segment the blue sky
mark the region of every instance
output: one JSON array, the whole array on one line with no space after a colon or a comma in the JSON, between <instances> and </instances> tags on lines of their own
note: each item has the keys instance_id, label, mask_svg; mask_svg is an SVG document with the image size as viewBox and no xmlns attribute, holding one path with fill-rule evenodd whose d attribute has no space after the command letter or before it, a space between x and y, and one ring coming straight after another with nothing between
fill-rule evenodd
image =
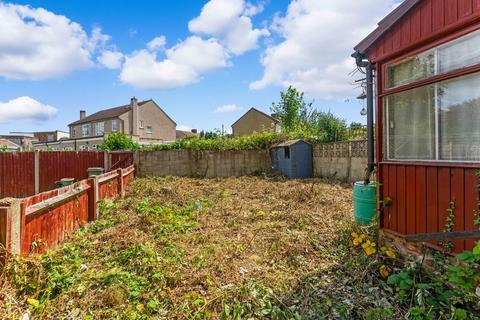
<instances>
[{"instance_id":1,"label":"blue sky","mask_svg":"<svg viewBox=\"0 0 480 320\"><path fill-rule=\"evenodd\" d=\"M316 108L331 111L348 121L366 121L359 113L362 105L353 98L361 92L350 84L355 79L347 74L354 69L354 60L349 58L353 46L373 28L378 20L391 10L395 2L382 0L364 0L354 4L350 1L304 0L275 0L263 1L223 0L201 1L197 0L127 1L38 1L0 2L0 44L0 134L12 131L66 130L68 123L77 120L80 108L90 114L101 109L128 103L133 95L140 100L153 98L180 126L209 130L220 128L222 124L227 128L242 114L252 106L268 112L272 102L278 100L280 91L291 84L306 92L307 100L313 100Z\"/></svg>"}]
</instances>

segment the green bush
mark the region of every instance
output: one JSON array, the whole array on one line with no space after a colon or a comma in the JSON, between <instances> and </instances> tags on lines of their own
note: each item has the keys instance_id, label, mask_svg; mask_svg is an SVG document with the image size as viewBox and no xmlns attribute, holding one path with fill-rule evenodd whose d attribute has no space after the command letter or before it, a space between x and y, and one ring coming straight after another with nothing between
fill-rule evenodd
<instances>
[{"instance_id":1,"label":"green bush","mask_svg":"<svg viewBox=\"0 0 480 320\"><path fill-rule=\"evenodd\" d=\"M109 134L102 144L98 147L102 150L106 150L110 151L117 150L134 150L139 149L139 145L135 142L128 136L123 133L119 132L116 132Z\"/></svg>"},{"instance_id":2,"label":"green bush","mask_svg":"<svg viewBox=\"0 0 480 320\"><path fill-rule=\"evenodd\" d=\"M181 149L202 150L246 150L265 149L282 139L274 133L254 133L249 136L243 136L230 138L226 136L222 135L212 138L188 137L169 144L164 144L145 147L142 150L148 151L153 150L177 150Z\"/></svg>"}]
</instances>

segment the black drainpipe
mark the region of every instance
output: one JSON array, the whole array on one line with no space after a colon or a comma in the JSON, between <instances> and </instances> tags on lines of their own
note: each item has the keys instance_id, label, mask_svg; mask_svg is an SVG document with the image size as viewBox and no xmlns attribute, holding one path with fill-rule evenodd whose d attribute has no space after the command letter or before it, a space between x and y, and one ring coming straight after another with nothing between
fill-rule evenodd
<instances>
[{"instance_id":1,"label":"black drainpipe","mask_svg":"<svg viewBox=\"0 0 480 320\"><path fill-rule=\"evenodd\" d=\"M373 93L373 66L370 61L366 60L364 55L359 52L355 52L352 56L356 59L357 66L361 68L365 68L366 72L366 84L367 106L367 147L368 165L365 176L364 184L369 184L371 175L375 168L374 149L374 115L373 102L374 98Z\"/></svg>"}]
</instances>

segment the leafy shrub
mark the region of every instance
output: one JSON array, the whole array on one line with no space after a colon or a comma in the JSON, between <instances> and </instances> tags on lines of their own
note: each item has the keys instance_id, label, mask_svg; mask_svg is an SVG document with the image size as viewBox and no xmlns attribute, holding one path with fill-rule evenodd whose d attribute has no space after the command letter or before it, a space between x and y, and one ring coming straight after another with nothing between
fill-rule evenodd
<instances>
[{"instance_id":1,"label":"leafy shrub","mask_svg":"<svg viewBox=\"0 0 480 320\"><path fill-rule=\"evenodd\" d=\"M231 138L223 135L213 138L188 137L169 144L156 145L152 146L144 147L143 150L176 150L180 149L203 150L247 150L264 149L281 140L281 138L274 133L254 133L249 136L243 136Z\"/></svg>"},{"instance_id":2,"label":"leafy shrub","mask_svg":"<svg viewBox=\"0 0 480 320\"><path fill-rule=\"evenodd\" d=\"M114 150L135 150L139 148L139 145L135 142L128 136L123 133L119 132L115 132L110 134L109 134L102 144L100 145L100 149L105 150L111 151Z\"/></svg>"}]
</instances>

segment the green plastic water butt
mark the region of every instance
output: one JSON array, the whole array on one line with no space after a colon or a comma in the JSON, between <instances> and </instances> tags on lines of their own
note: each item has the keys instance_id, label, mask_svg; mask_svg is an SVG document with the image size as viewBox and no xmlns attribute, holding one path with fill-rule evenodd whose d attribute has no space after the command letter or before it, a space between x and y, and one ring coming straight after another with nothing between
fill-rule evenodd
<instances>
[{"instance_id":1,"label":"green plastic water butt","mask_svg":"<svg viewBox=\"0 0 480 320\"><path fill-rule=\"evenodd\" d=\"M376 213L376 196L377 186L376 182L371 182L365 186L364 182L355 182L353 191L354 197L354 217L357 224L367 225L371 222Z\"/></svg>"}]
</instances>

